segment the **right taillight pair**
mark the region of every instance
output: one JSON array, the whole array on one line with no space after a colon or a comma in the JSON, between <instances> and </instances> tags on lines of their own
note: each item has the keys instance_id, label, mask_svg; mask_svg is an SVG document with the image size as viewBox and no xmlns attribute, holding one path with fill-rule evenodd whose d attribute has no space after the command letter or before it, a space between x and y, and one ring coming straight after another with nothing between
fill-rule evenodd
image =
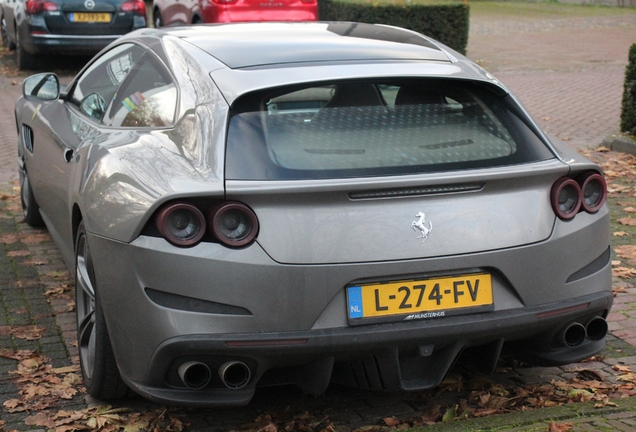
<instances>
[{"instance_id":1,"label":"right taillight pair","mask_svg":"<svg viewBox=\"0 0 636 432\"><path fill-rule=\"evenodd\" d=\"M221 243L227 246L234 247L246 246L254 240L258 232L258 220L254 212L247 205L234 201L223 201L212 204L202 212L197 206L185 201L174 201L163 205L155 215L155 226L166 240L175 246L188 247L198 244L202 239L206 231L212 235Z\"/></svg>"},{"instance_id":2,"label":"right taillight pair","mask_svg":"<svg viewBox=\"0 0 636 432\"><path fill-rule=\"evenodd\" d=\"M606 200L607 196L607 189L605 180L602 175L594 171L587 171L573 178L567 177L562 177L557 180L552 187L551 194L551 202L553 210L560 219L567 220L571 219L580 211L584 211L588 213L595 213L602 207Z\"/></svg>"}]
</instances>

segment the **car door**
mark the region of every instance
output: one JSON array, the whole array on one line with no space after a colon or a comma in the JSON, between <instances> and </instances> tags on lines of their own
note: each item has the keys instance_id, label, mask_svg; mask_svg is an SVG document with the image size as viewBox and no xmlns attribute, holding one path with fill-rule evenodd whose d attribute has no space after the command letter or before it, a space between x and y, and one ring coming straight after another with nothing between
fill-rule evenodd
<instances>
[{"instance_id":1,"label":"car door","mask_svg":"<svg viewBox=\"0 0 636 432\"><path fill-rule=\"evenodd\" d=\"M92 63L71 85L67 96L51 103L43 103L35 112L31 121L24 119L24 126L31 128L33 139L33 155L27 160L27 167L31 180L33 192L49 229L65 257L71 257L73 248L72 217L73 199L74 195L72 177L74 172L81 164L78 149L104 140L104 136L112 131L104 128L103 121L109 105L115 96L117 90L144 51L140 46L133 44L122 44L109 51Z\"/></svg>"}]
</instances>

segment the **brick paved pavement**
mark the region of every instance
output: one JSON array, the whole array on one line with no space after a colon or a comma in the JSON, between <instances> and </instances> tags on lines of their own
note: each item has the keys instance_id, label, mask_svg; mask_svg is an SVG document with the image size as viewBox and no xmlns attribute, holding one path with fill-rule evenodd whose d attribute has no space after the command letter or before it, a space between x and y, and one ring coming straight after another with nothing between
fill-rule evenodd
<instances>
[{"instance_id":1,"label":"brick paved pavement","mask_svg":"<svg viewBox=\"0 0 636 432\"><path fill-rule=\"evenodd\" d=\"M606 135L618 132L618 110L628 45L636 41L636 14L627 16L578 19L530 20L512 21L473 17L468 55L490 69L516 93L543 127L556 136L564 138L577 149L598 145ZM11 200L0 200L0 239L6 239L5 235L16 234L21 241L0 244L0 291L0 327L10 325L39 325L48 329L41 340L27 341L0 333L0 346L16 349L36 349L52 358L54 366L66 366L76 361L76 350L73 345L73 315L67 302L44 293L58 287L69 276L64 270L60 255L49 239L28 240L46 232L29 228L21 220L19 209ZM384 416L415 417L436 402L450 407L467 394L457 390L429 397L430 393L406 394L368 392L332 387L324 398L303 398L297 390L288 388L259 391L253 403L246 408L231 410L189 410L187 418L193 431L229 430L252 420L265 411L305 410L316 415L326 415L344 430L356 426L372 424ZM550 368L517 368L500 370L489 379L507 388L571 378L582 368L596 370L610 383L617 379L613 364L636 365L636 288L624 286L626 293L619 296L610 318L611 329L615 336L609 336L606 357L598 362ZM551 419L572 422L575 430L636 430L636 398L619 402L620 408L607 407L602 412L581 404L555 411L546 409L436 426L429 430L475 430L481 428L502 428L513 423L515 431L545 430ZM0 76L0 189L11 194L15 186L15 128L12 104L20 92L19 79ZM15 397L16 389L7 377L7 372L15 367L15 361L0 357L0 400ZM24 424L25 414L10 414L0 411L5 430L29 430L35 428ZM79 396L63 404L64 409L81 408L94 401ZM123 404L137 409L154 406L140 399L130 399Z\"/></svg>"},{"instance_id":2,"label":"brick paved pavement","mask_svg":"<svg viewBox=\"0 0 636 432\"><path fill-rule=\"evenodd\" d=\"M564 140L577 149L598 146L604 137L619 132L620 104L629 47L636 42L636 14L626 16L539 20L501 20L490 17L479 17L471 19L471 30L467 52L469 57L491 71L515 93L545 131Z\"/></svg>"},{"instance_id":3,"label":"brick paved pavement","mask_svg":"<svg viewBox=\"0 0 636 432\"><path fill-rule=\"evenodd\" d=\"M1 100L0 105L0 183L6 183L17 178L17 154L16 139L17 141L14 111L13 105L21 93L21 78L8 78L4 76L0 76L0 96Z\"/></svg>"}]
</instances>

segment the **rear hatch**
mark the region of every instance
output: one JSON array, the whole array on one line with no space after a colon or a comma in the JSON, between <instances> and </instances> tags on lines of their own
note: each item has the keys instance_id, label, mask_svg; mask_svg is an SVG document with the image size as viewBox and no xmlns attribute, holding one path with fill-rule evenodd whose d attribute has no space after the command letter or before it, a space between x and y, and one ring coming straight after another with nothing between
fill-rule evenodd
<instances>
[{"instance_id":1,"label":"rear hatch","mask_svg":"<svg viewBox=\"0 0 636 432\"><path fill-rule=\"evenodd\" d=\"M80 1L63 1L59 6L61 13L51 13L45 14L46 26L52 34L85 36L98 35L122 35L133 30L134 16L133 12L121 12L122 0L92 0Z\"/></svg>"},{"instance_id":2,"label":"rear hatch","mask_svg":"<svg viewBox=\"0 0 636 432\"><path fill-rule=\"evenodd\" d=\"M452 80L378 80L364 83L326 83L320 86L268 90L239 99L234 105L228 133L226 172L228 198L241 200L253 208L260 221L259 243L275 261L292 264L356 263L453 255L500 249L538 242L550 237L555 217L549 196L552 183L567 171L568 167L555 158L508 96L494 92L474 83Z\"/></svg>"}]
</instances>

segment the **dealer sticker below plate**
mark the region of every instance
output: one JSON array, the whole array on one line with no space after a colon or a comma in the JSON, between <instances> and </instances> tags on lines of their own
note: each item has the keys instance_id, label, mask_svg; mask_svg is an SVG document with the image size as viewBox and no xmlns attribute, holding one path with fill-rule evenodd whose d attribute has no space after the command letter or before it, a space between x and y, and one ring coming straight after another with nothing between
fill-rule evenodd
<instances>
[{"instance_id":1,"label":"dealer sticker below plate","mask_svg":"<svg viewBox=\"0 0 636 432\"><path fill-rule=\"evenodd\" d=\"M492 277L487 273L475 273L466 275L427 279L352 286L347 287L348 317L352 320L362 320L368 318L378 318L404 316L403 319L418 319L444 316L488 310L493 310Z\"/></svg>"}]
</instances>

